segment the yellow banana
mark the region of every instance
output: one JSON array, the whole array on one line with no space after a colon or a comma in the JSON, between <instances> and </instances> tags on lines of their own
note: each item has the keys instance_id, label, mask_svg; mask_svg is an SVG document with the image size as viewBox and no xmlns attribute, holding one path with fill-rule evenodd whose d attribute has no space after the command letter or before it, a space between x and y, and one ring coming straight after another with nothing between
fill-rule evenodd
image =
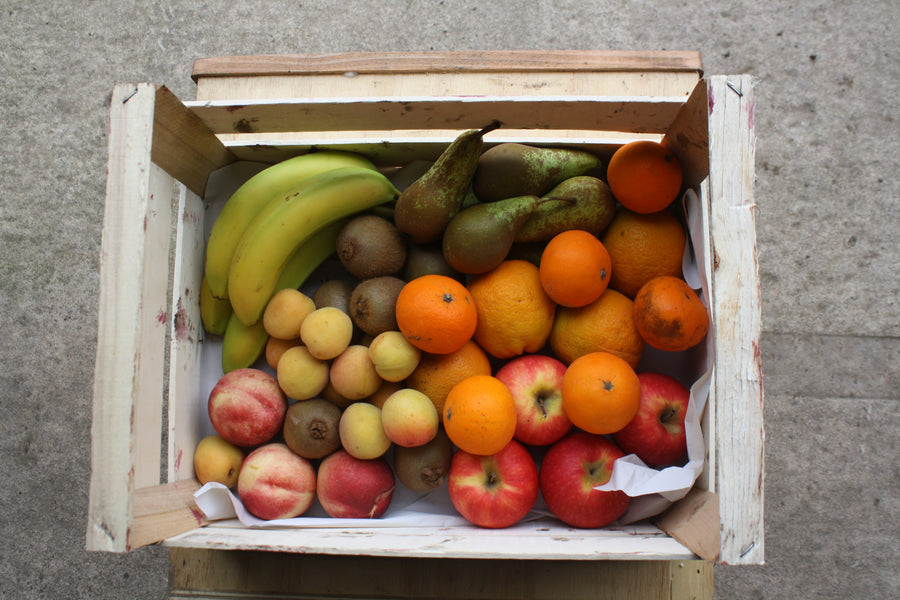
<instances>
[{"instance_id":1,"label":"yellow banana","mask_svg":"<svg viewBox=\"0 0 900 600\"><path fill-rule=\"evenodd\" d=\"M244 325L236 315L232 314L225 329L222 347L222 369L226 373L239 368L250 367L259 359L267 343L269 336L264 327L261 319L257 322L249 326Z\"/></svg>"},{"instance_id":2,"label":"yellow banana","mask_svg":"<svg viewBox=\"0 0 900 600\"><path fill-rule=\"evenodd\" d=\"M298 289L315 270L331 255L335 252L337 235L348 219L341 219L318 230L294 253L283 270L274 291L289 288ZM222 350L222 365L225 372L239 368L249 367L258 360L270 336L265 331L261 319L251 326L246 326L237 318L232 316L225 331Z\"/></svg>"},{"instance_id":3,"label":"yellow banana","mask_svg":"<svg viewBox=\"0 0 900 600\"><path fill-rule=\"evenodd\" d=\"M394 200L399 193L391 182L379 172L359 167L346 167L325 172L307 179L290 193L273 201L262 210L246 229L235 251L228 279L229 300L236 315L246 325L251 325L259 319L287 262L297 249L316 231L328 224L356 213Z\"/></svg>"},{"instance_id":4,"label":"yellow banana","mask_svg":"<svg viewBox=\"0 0 900 600\"><path fill-rule=\"evenodd\" d=\"M204 275L201 282L200 303L200 310L201 320L205 331L210 334L217 335L223 335L232 312L230 304L227 299L222 300L213 296L208 284L206 276Z\"/></svg>"},{"instance_id":5,"label":"yellow banana","mask_svg":"<svg viewBox=\"0 0 900 600\"><path fill-rule=\"evenodd\" d=\"M236 247L245 229L262 208L272 199L283 195L302 181L317 174L337 168L353 166L374 171L375 167L368 159L355 153L336 151L319 151L298 156L272 165L247 180L227 201L212 227L207 245L205 270L212 295L223 300L228 297L228 274Z\"/></svg>"}]
</instances>

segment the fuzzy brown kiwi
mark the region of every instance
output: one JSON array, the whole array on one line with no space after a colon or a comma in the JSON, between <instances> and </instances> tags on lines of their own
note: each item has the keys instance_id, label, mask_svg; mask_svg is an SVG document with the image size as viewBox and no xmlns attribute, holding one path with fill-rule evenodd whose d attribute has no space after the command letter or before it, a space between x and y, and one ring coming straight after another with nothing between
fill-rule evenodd
<instances>
[{"instance_id":1,"label":"fuzzy brown kiwi","mask_svg":"<svg viewBox=\"0 0 900 600\"><path fill-rule=\"evenodd\" d=\"M442 247L438 244L423 244L409 243L407 250L406 263L404 267L404 278L408 281L427 274L437 274L447 276L462 281L463 275L451 267L445 260Z\"/></svg>"},{"instance_id":2,"label":"fuzzy brown kiwi","mask_svg":"<svg viewBox=\"0 0 900 600\"><path fill-rule=\"evenodd\" d=\"M453 452L453 446L443 429L439 429L438 433L433 440L421 446L413 447L394 446L394 464L396 476L404 486L415 492L425 492L440 486L446 481Z\"/></svg>"},{"instance_id":3,"label":"fuzzy brown kiwi","mask_svg":"<svg viewBox=\"0 0 900 600\"><path fill-rule=\"evenodd\" d=\"M364 214L355 217L346 223L337 236L336 245L336 253L341 263L349 273L360 279L366 279L397 274L401 270L406 260L407 247L405 237L393 223L380 216L372 214Z\"/></svg>"},{"instance_id":4,"label":"fuzzy brown kiwi","mask_svg":"<svg viewBox=\"0 0 900 600\"><path fill-rule=\"evenodd\" d=\"M383 332L398 329L395 312L397 298L405 283L402 279L392 276L384 276L363 280L355 287L350 299L350 315L355 325L364 332L374 337Z\"/></svg>"},{"instance_id":5,"label":"fuzzy brown kiwi","mask_svg":"<svg viewBox=\"0 0 900 600\"><path fill-rule=\"evenodd\" d=\"M338 406L322 398L315 398L296 402L289 407L286 414L283 429L283 434L286 444L297 454L308 459L318 459L329 455L340 447L339 426L341 411Z\"/></svg>"},{"instance_id":6,"label":"fuzzy brown kiwi","mask_svg":"<svg viewBox=\"0 0 900 600\"><path fill-rule=\"evenodd\" d=\"M328 306L337 308L349 314L350 298L353 292L354 284L350 281L339 279L331 279L323 282L315 291L311 297L316 307L321 308Z\"/></svg>"}]
</instances>

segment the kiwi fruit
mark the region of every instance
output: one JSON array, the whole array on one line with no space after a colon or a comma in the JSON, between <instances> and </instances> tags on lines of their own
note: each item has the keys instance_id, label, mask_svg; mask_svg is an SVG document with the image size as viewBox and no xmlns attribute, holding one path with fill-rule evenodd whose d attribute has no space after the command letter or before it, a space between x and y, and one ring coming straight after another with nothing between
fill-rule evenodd
<instances>
[{"instance_id":1,"label":"kiwi fruit","mask_svg":"<svg viewBox=\"0 0 900 600\"><path fill-rule=\"evenodd\" d=\"M407 249L405 237L393 223L382 217L374 214L364 214L354 217L344 225L337 236L336 251L338 258L348 273L360 279L366 279L397 274L402 269L405 262Z\"/></svg>"},{"instance_id":2,"label":"kiwi fruit","mask_svg":"<svg viewBox=\"0 0 900 600\"><path fill-rule=\"evenodd\" d=\"M442 485L446 481L453 452L453 445L441 427L435 438L422 446L406 447L395 445L394 450L394 464L396 476L404 486L415 492L427 492Z\"/></svg>"},{"instance_id":3,"label":"kiwi fruit","mask_svg":"<svg viewBox=\"0 0 900 600\"><path fill-rule=\"evenodd\" d=\"M354 286L350 281L338 279L332 279L322 282L312 295L312 299L317 309L328 306L337 308L349 314L350 299Z\"/></svg>"},{"instance_id":4,"label":"kiwi fruit","mask_svg":"<svg viewBox=\"0 0 900 600\"><path fill-rule=\"evenodd\" d=\"M341 411L338 406L322 398L315 398L307 400L295 402L288 408L285 418L283 429L284 441L293 452L307 459L318 459L329 455L340 447L339 426Z\"/></svg>"},{"instance_id":5,"label":"kiwi fruit","mask_svg":"<svg viewBox=\"0 0 900 600\"><path fill-rule=\"evenodd\" d=\"M406 262L403 275L407 282L424 275L435 274L447 276L462 281L463 275L451 267L444 258L443 250L440 244L422 244L410 243L407 249Z\"/></svg>"},{"instance_id":6,"label":"kiwi fruit","mask_svg":"<svg viewBox=\"0 0 900 600\"><path fill-rule=\"evenodd\" d=\"M402 279L392 276L382 276L364 280L356 285L351 295L350 304L350 315L354 323L359 329L373 337L385 331L398 329L395 312L397 298L405 283Z\"/></svg>"}]
</instances>

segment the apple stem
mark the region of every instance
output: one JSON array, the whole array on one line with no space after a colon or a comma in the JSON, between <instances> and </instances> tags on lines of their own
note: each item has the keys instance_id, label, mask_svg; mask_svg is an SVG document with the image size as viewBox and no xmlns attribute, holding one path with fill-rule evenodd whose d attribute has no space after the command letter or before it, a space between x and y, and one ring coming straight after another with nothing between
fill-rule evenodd
<instances>
[{"instance_id":1,"label":"apple stem","mask_svg":"<svg viewBox=\"0 0 900 600\"><path fill-rule=\"evenodd\" d=\"M672 407L668 407L666 411L662 412L659 417L659 421L664 424L671 420L675 415L679 412L677 408Z\"/></svg>"}]
</instances>

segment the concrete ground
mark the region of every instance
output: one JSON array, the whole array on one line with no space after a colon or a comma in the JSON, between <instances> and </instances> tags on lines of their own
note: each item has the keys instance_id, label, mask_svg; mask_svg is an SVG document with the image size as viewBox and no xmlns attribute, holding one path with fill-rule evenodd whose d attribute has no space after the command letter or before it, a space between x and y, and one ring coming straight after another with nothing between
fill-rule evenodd
<instances>
[{"instance_id":1,"label":"concrete ground","mask_svg":"<svg viewBox=\"0 0 900 600\"><path fill-rule=\"evenodd\" d=\"M702 51L707 74L751 73L759 78L756 92L758 237L763 306L763 354L766 397L766 566L715 568L716 597L725 599L900 598L900 493L897 444L900 377L900 248L900 125L900 38L895 34L900 8L894 0L838 0L649 2L603 1L360 1L304 1L232 2L142 1L44 2L5 0L0 5L0 127L2 131L0 191L0 379L3 484L0 488L0 598L164 598L167 590L167 550L152 546L126 556L85 552L92 386L110 93L115 82L148 81L167 85L184 100L196 93L189 76L194 58L221 55L352 51L500 49L682 49Z\"/></svg>"}]
</instances>

